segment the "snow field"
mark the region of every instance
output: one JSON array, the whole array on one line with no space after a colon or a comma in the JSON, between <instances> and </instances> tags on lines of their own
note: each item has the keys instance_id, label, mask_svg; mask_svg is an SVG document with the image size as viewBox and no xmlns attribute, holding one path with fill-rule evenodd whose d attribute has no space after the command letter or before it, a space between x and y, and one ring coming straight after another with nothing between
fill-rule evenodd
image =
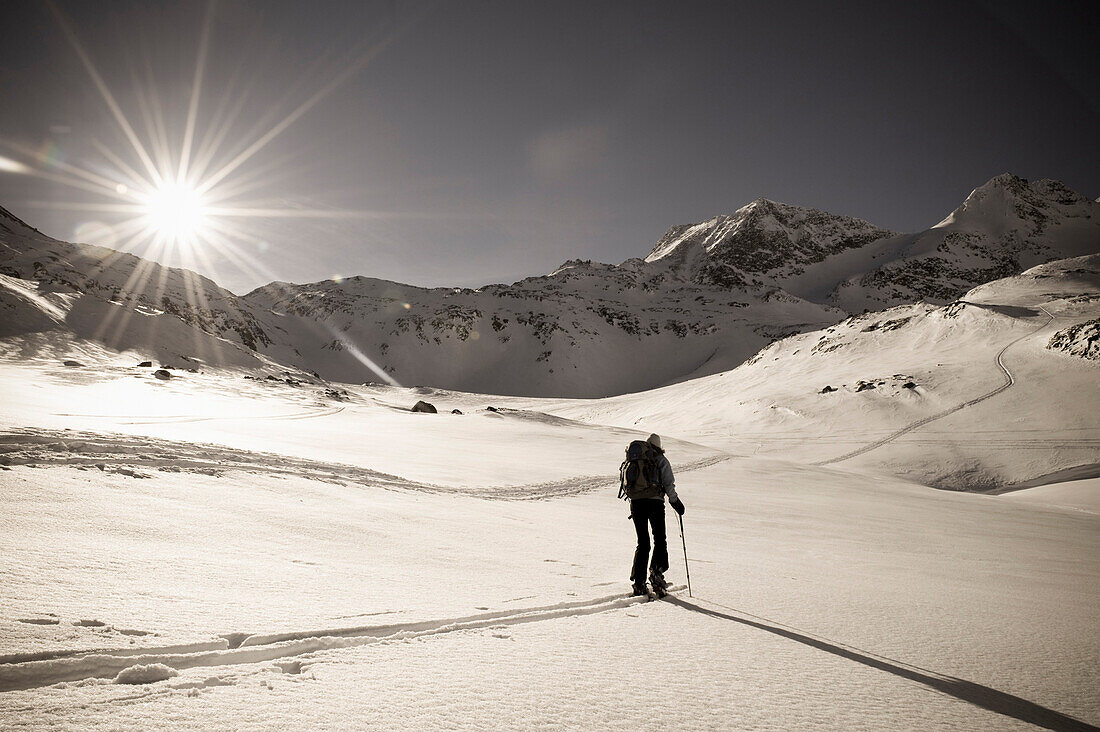
<instances>
[{"instance_id":1,"label":"snow field","mask_svg":"<svg viewBox=\"0 0 1100 732\"><path fill-rule=\"evenodd\" d=\"M1032 728L1027 724L928 689L924 685L731 621L658 602L593 616L384 642L338 651L321 652L299 659L300 666L269 664L183 671L180 677L136 692L101 681L39 689L34 700L41 712L15 721L14 728L53 723L123 729L147 725L151 719L212 729L269 729L273 727L416 729L657 729L825 729L873 727L880 729ZM10 692L4 700L28 699L30 692ZM698 650L703 639L709 651L701 656Z\"/></svg>"},{"instance_id":2,"label":"snow field","mask_svg":"<svg viewBox=\"0 0 1100 732\"><path fill-rule=\"evenodd\" d=\"M60 467L18 467L0 474L5 496L22 495L2 549L14 562L1 609L4 651L125 647L145 664L140 647L239 640L252 633L290 633L301 639L240 648L242 665L195 666L131 699L103 678L0 695L0 713L27 726L67 720L77 726L102 722L119 727L167 723L254 727L272 723L338 727L360 722L399 727L600 726L798 727L1011 728L1019 719L996 692L1096 723L1100 707L1090 681L1100 649L1096 635L1080 631L1098 624L1094 590L1100 577L1100 542L1096 515L1005 502L1002 498L938 492L877 476L758 459L726 461L681 478L694 592L699 606L764 628L659 602L579 614L614 589L624 593L634 534L611 489L547 501L496 501L237 473L218 476L156 473L146 479ZM351 627L389 627L416 620L435 628L431 635L404 641L338 635ZM957 677L978 686L978 696L999 712L901 674L915 666L930 678ZM568 602L580 606L526 625L492 613ZM856 660L777 633L785 628L855 651ZM683 578L677 522L668 512L673 581ZM630 687L622 676L643 667L642 657L667 673ZM438 619L480 616L489 628L453 631ZM58 626L12 622L53 612ZM121 636L115 627L152 631L160 635ZM30 490L44 472L56 488ZM95 618L101 627L72 626L76 618ZM297 663L302 673L287 673L272 664ZM868 663L881 656L892 660L888 670ZM205 658L233 663L215 648ZM277 644L298 645L283 659Z\"/></svg>"},{"instance_id":3,"label":"snow field","mask_svg":"<svg viewBox=\"0 0 1100 732\"><path fill-rule=\"evenodd\" d=\"M55 364L20 365L0 363L0 397L8 407L0 417L0 425L9 429L27 427L56 430L107 431L193 443L215 443L233 449L360 467L435 486L474 490L558 483L587 476L600 482L615 482L625 445L638 434L636 430L596 428L545 415L487 412L484 407L505 403L499 398L430 390L348 387L349 399L340 401L323 398L323 388L251 381L236 372L183 373L169 382L156 381L147 370L124 366L78 370ZM677 447L680 464L705 463L725 456L722 451L672 440ZM408 412L411 405L422 399L433 401L442 413L434 415ZM457 407L465 414L449 413ZM586 434L578 441L577 429Z\"/></svg>"}]
</instances>

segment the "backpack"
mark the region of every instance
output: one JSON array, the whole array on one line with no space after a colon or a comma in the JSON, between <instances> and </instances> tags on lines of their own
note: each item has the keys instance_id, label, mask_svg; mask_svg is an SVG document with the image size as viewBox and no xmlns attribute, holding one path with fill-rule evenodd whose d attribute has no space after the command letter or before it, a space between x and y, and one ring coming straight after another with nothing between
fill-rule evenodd
<instances>
[{"instance_id":1,"label":"backpack","mask_svg":"<svg viewBox=\"0 0 1100 732\"><path fill-rule=\"evenodd\" d=\"M635 440L630 443L626 450L626 458L620 469L620 482L619 497L625 500L661 498L663 493L658 462L659 451L647 441Z\"/></svg>"}]
</instances>

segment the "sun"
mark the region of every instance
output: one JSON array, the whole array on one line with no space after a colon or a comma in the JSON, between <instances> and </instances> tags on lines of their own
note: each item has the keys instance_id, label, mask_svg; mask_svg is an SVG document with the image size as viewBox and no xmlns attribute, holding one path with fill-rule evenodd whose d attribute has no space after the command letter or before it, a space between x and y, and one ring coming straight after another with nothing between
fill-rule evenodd
<instances>
[{"instance_id":1,"label":"sun","mask_svg":"<svg viewBox=\"0 0 1100 732\"><path fill-rule=\"evenodd\" d=\"M188 185L179 183L163 182L144 201L144 216L148 225L158 235L170 241L179 242L191 241L201 234L206 216L204 203L200 193Z\"/></svg>"}]
</instances>

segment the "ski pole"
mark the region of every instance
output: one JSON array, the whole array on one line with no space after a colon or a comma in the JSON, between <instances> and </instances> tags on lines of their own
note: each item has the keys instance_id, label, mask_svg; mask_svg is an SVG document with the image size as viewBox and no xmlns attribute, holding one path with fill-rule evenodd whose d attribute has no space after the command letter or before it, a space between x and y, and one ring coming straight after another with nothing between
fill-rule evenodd
<instances>
[{"instance_id":1,"label":"ski pole","mask_svg":"<svg viewBox=\"0 0 1100 732\"><path fill-rule=\"evenodd\" d=\"M685 570L689 594L689 597L693 597L691 588L690 577L690 573L686 551L686 543L684 538L683 523L682 515L678 515L685 565Z\"/></svg>"}]
</instances>

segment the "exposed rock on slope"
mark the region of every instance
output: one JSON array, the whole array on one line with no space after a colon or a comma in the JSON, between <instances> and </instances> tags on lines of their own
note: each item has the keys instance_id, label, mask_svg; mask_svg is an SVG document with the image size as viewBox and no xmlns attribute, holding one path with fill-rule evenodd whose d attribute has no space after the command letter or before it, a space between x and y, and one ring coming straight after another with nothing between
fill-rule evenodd
<instances>
[{"instance_id":1,"label":"exposed rock on slope","mask_svg":"<svg viewBox=\"0 0 1100 732\"><path fill-rule=\"evenodd\" d=\"M1100 360L1100 318L1074 325L1058 332L1052 337L1047 345L1048 349L1062 351L1071 355L1093 360Z\"/></svg>"}]
</instances>

